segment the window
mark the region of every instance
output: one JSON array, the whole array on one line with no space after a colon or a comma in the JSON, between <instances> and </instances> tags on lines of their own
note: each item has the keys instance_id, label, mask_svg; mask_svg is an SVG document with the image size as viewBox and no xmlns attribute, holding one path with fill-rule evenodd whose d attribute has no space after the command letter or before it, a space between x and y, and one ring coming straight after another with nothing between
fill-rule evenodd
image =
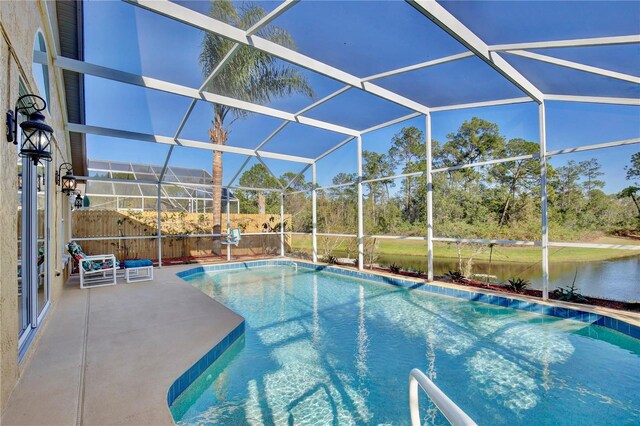
<instances>
[{"instance_id":1,"label":"window","mask_svg":"<svg viewBox=\"0 0 640 426\"><path fill-rule=\"evenodd\" d=\"M32 65L33 76L37 86L40 96L46 100L48 109L49 107L50 92L49 87L49 75L47 61L47 51L45 41L42 32L38 31L35 39L33 53L33 67Z\"/></svg>"}]
</instances>

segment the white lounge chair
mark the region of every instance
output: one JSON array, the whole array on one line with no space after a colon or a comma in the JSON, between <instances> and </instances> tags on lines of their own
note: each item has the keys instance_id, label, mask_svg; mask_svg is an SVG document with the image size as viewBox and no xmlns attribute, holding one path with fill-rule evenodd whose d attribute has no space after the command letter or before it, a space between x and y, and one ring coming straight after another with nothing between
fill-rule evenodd
<instances>
[{"instance_id":1,"label":"white lounge chair","mask_svg":"<svg viewBox=\"0 0 640 426\"><path fill-rule=\"evenodd\" d=\"M116 273L119 268L119 263L113 254L106 254L90 256L86 255L78 244L74 242L70 242L67 247L68 251L77 262L80 275L80 288L87 288L110 285L116 285Z\"/></svg>"}]
</instances>

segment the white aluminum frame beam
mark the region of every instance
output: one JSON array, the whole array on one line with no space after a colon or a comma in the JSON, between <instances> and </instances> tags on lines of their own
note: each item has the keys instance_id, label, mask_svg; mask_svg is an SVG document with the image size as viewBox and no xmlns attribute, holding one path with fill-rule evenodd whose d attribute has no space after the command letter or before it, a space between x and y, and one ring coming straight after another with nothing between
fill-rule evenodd
<instances>
[{"instance_id":1,"label":"white aluminum frame beam","mask_svg":"<svg viewBox=\"0 0 640 426\"><path fill-rule=\"evenodd\" d=\"M627 245L605 244L586 243L566 242L550 242L547 244L551 247L560 247L583 248L608 249L640 251L640 245Z\"/></svg>"},{"instance_id":2,"label":"white aluminum frame beam","mask_svg":"<svg viewBox=\"0 0 640 426\"><path fill-rule=\"evenodd\" d=\"M349 85L347 85L317 101L302 109L295 114L297 116L303 114L308 111L324 103L345 92L353 87Z\"/></svg>"},{"instance_id":3,"label":"white aluminum frame beam","mask_svg":"<svg viewBox=\"0 0 640 426\"><path fill-rule=\"evenodd\" d=\"M363 175L362 142L362 136L358 136L357 139L357 194L357 218L358 258L358 270L364 270L364 216L363 186L362 179Z\"/></svg>"},{"instance_id":4,"label":"white aluminum frame beam","mask_svg":"<svg viewBox=\"0 0 640 426\"><path fill-rule=\"evenodd\" d=\"M258 32L262 28L266 26L286 11L292 7L300 1L298 0L285 0L277 7L262 18L246 31L246 36L251 36Z\"/></svg>"},{"instance_id":5,"label":"white aluminum frame beam","mask_svg":"<svg viewBox=\"0 0 640 426\"><path fill-rule=\"evenodd\" d=\"M334 184L320 187L319 185L316 189L319 190L324 191L326 190L340 188L352 186L356 186L358 183L358 179L354 181L345 183L338 184Z\"/></svg>"},{"instance_id":6,"label":"white aluminum frame beam","mask_svg":"<svg viewBox=\"0 0 640 426\"><path fill-rule=\"evenodd\" d=\"M548 300L549 286L549 240L548 217L547 173L548 171L546 153L546 106L543 101L539 106L539 120L540 156L539 154L540 174L541 202L541 236L542 258L542 298L544 301Z\"/></svg>"},{"instance_id":7,"label":"white aluminum frame beam","mask_svg":"<svg viewBox=\"0 0 640 426\"><path fill-rule=\"evenodd\" d=\"M424 115L418 112L416 112L385 122L379 124L368 128L361 131L361 134L365 134L384 128L406 121L417 117L422 115Z\"/></svg>"},{"instance_id":8,"label":"white aluminum frame beam","mask_svg":"<svg viewBox=\"0 0 640 426\"><path fill-rule=\"evenodd\" d=\"M283 257L285 256L285 247L284 226L285 226L284 221L284 192L280 193L280 256Z\"/></svg>"},{"instance_id":9,"label":"white aluminum frame beam","mask_svg":"<svg viewBox=\"0 0 640 426\"><path fill-rule=\"evenodd\" d=\"M434 241L444 242L465 243L491 244L504 245L534 246L539 246L542 245L538 242L531 241L511 240L480 239L470 238L459 238L437 237L433 237Z\"/></svg>"},{"instance_id":10,"label":"white aluminum frame beam","mask_svg":"<svg viewBox=\"0 0 640 426\"><path fill-rule=\"evenodd\" d=\"M283 189L283 192L287 190L291 185L301 177L302 177L307 170L311 167L311 164L309 164L306 166L292 179L290 181ZM302 191L305 192L309 192L307 191Z\"/></svg>"},{"instance_id":11,"label":"white aluminum frame beam","mask_svg":"<svg viewBox=\"0 0 640 426\"><path fill-rule=\"evenodd\" d=\"M568 154L578 152L594 150L627 145L640 144L640 138L635 138L633 139L623 140L591 145L586 145L575 147L569 148L565 148L558 150L551 151L547 151L545 155L548 157L557 155Z\"/></svg>"},{"instance_id":12,"label":"white aluminum frame beam","mask_svg":"<svg viewBox=\"0 0 640 426\"><path fill-rule=\"evenodd\" d=\"M426 140L426 168L427 204L427 266L427 279L430 283L434 278L434 267L433 238L434 234L433 219L433 194L432 153L432 117L430 114L425 116Z\"/></svg>"},{"instance_id":13,"label":"white aluminum frame beam","mask_svg":"<svg viewBox=\"0 0 640 426\"><path fill-rule=\"evenodd\" d=\"M161 172L159 176L159 182L162 182L166 173L167 168L171 157L174 146L170 146L169 150L165 159L165 161L161 170Z\"/></svg>"},{"instance_id":14,"label":"white aluminum frame beam","mask_svg":"<svg viewBox=\"0 0 640 426\"><path fill-rule=\"evenodd\" d=\"M211 80L216 76L235 54L239 48L239 44L234 44L205 80L198 90L199 93L202 93ZM177 139L182 131L189 117L195 106L197 101L196 99L192 99L189 106L182 119L175 134L174 139Z\"/></svg>"},{"instance_id":15,"label":"white aluminum frame beam","mask_svg":"<svg viewBox=\"0 0 640 426\"><path fill-rule=\"evenodd\" d=\"M378 182L382 181L400 179L410 177L418 177L426 173L426 172L422 171L418 171L420 172L415 172L397 175L395 175L384 177L362 180L362 183L367 183Z\"/></svg>"},{"instance_id":16,"label":"white aluminum frame beam","mask_svg":"<svg viewBox=\"0 0 640 426\"><path fill-rule=\"evenodd\" d=\"M278 178L264 161L261 157L260 154L257 153L256 157L259 162L266 168L268 172L272 177L277 182L280 187L280 191L284 191L284 187Z\"/></svg>"},{"instance_id":17,"label":"white aluminum frame beam","mask_svg":"<svg viewBox=\"0 0 640 426\"><path fill-rule=\"evenodd\" d=\"M257 152L267 143L281 131L289 124L289 121L285 121L282 123L269 135L253 150Z\"/></svg>"},{"instance_id":18,"label":"white aluminum frame beam","mask_svg":"<svg viewBox=\"0 0 640 426\"><path fill-rule=\"evenodd\" d=\"M226 145L215 145L207 142L195 141L184 139L180 139L176 142L172 137L134 132L124 130L85 125L74 123L67 123L66 128L69 131L86 134L90 134L148 142L157 143L175 146L177 145L185 147L202 149L210 151L219 151L256 157L258 155L254 150ZM306 164L314 163L313 159L263 151L259 154L264 158L269 158Z\"/></svg>"},{"instance_id":19,"label":"white aluminum frame beam","mask_svg":"<svg viewBox=\"0 0 640 426\"><path fill-rule=\"evenodd\" d=\"M567 68L573 69L589 73L638 84L640 84L640 77L609 70L572 61L562 59L546 55L530 52L523 50L511 50L506 53L518 56Z\"/></svg>"},{"instance_id":20,"label":"white aluminum frame beam","mask_svg":"<svg viewBox=\"0 0 640 426\"><path fill-rule=\"evenodd\" d=\"M454 16L434 0L405 0L411 5L475 54L534 100L540 103L544 100L544 94L533 84L520 73L497 53L491 52L488 45Z\"/></svg>"},{"instance_id":21,"label":"white aluminum frame beam","mask_svg":"<svg viewBox=\"0 0 640 426\"><path fill-rule=\"evenodd\" d=\"M231 180L226 184L228 185L232 185L239 176L249 162L253 157L249 156L248 156L247 157L238 170L234 175Z\"/></svg>"},{"instance_id":22,"label":"white aluminum frame beam","mask_svg":"<svg viewBox=\"0 0 640 426\"><path fill-rule=\"evenodd\" d=\"M380 73L366 77L361 80L364 82L383 78L400 74L430 67L446 63L455 61L474 56L473 52L468 51L448 56L400 68Z\"/></svg>"},{"instance_id":23,"label":"white aluminum frame beam","mask_svg":"<svg viewBox=\"0 0 640 426\"><path fill-rule=\"evenodd\" d=\"M180 5L166 0L123 0L126 2L175 20L204 31L217 34L228 39L244 45L248 45L291 63L313 71L362 90L415 111L426 113L430 111L428 107L369 82L362 81L362 79L353 75L278 44L254 35L249 35L242 30Z\"/></svg>"},{"instance_id":24,"label":"white aluminum frame beam","mask_svg":"<svg viewBox=\"0 0 640 426\"><path fill-rule=\"evenodd\" d=\"M546 100L549 101L574 102L583 103L593 103L608 104L621 105L640 106L640 99L634 98L605 97L593 96L568 95L546 94Z\"/></svg>"},{"instance_id":25,"label":"white aluminum frame beam","mask_svg":"<svg viewBox=\"0 0 640 426\"><path fill-rule=\"evenodd\" d=\"M306 117L264 106L205 91L200 92L196 89L149 77L134 74L85 62L63 57L58 57L55 62L56 67L67 70L129 84L165 92L197 100L202 100L263 115L279 118L283 120L299 123L356 137L360 132L356 130Z\"/></svg>"},{"instance_id":26,"label":"white aluminum frame beam","mask_svg":"<svg viewBox=\"0 0 640 426\"><path fill-rule=\"evenodd\" d=\"M302 114L330 100L351 88L351 86L344 86L344 87L325 97L298 111L294 114L297 118ZM273 132L262 142L254 150L258 151L267 143L276 136L279 132L283 130L289 122L285 121Z\"/></svg>"},{"instance_id":27,"label":"white aluminum frame beam","mask_svg":"<svg viewBox=\"0 0 640 426\"><path fill-rule=\"evenodd\" d=\"M432 113L446 111L467 109L485 107L508 105L520 103L525 103L534 101L528 97L520 97L518 98L513 98L497 100L475 102L471 103L460 104L444 106L434 107L430 108Z\"/></svg>"},{"instance_id":28,"label":"white aluminum frame beam","mask_svg":"<svg viewBox=\"0 0 640 426\"><path fill-rule=\"evenodd\" d=\"M535 49L557 48L576 47L594 46L615 45L640 43L640 35L629 35L625 36L620 36L593 38L560 40L536 42L517 43L496 45L489 46L489 51L500 51Z\"/></svg>"},{"instance_id":29,"label":"white aluminum frame beam","mask_svg":"<svg viewBox=\"0 0 640 426\"><path fill-rule=\"evenodd\" d=\"M215 185L211 185L214 187L226 188L238 190L242 190L260 192L274 192L281 193L281 189L271 188L245 187L247 186L235 186Z\"/></svg>"},{"instance_id":30,"label":"white aluminum frame beam","mask_svg":"<svg viewBox=\"0 0 640 426\"><path fill-rule=\"evenodd\" d=\"M316 165L315 161L312 165L312 225L312 259L314 263L317 263L318 259L317 230L317 182Z\"/></svg>"},{"instance_id":31,"label":"white aluminum frame beam","mask_svg":"<svg viewBox=\"0 0 640 426\"><path fill-rule=\"evenodd\" d=\"M432 173L436 173L441 172L459 170L469 168L480 167L488 165L497 164L507 162L522 160L534 159L539 158L539 154L528 154L526 155L503 158L471 163L438 168L436 169L432 169Z\"/></svg>"},{"instance_id":32,"label":"white aluminum frame beam","mask_svg":"<svg viewBox=\"0 0 640 426\"><path fill-rule=\"evenodd\" d=\"M81 181L111 182L135 185L143 184L148 185L157 185L160 181L146 180L132 180L115 178L103 177L81 176L75 176L76 180ZM142 193L141 195L127 195L122 197L131 198L139 198L143 197ZM116 194L105 194L105 196L112 196Z\"/></svg>"},{"instance_id":33,"label":"white aluminum frame beam","mask_svg":"<svg viewBox=\"0 0 640 426\"><path fill-rule=\"evenodd\" d=\"M339 149L343 146L352 141L355 137L348 137L348 138L339 143L333 147L329 149L317 157L315 158L314 163L320 160L335 151Z\"/></svg>"}]
</instances>

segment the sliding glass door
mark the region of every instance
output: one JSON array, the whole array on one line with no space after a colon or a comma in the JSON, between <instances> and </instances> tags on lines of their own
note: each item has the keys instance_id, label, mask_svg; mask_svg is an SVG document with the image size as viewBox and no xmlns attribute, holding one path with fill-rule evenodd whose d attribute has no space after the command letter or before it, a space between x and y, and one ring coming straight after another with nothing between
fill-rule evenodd
<instances>
[{"instance_id":1,"label":"sliding glass door","mask_svg":"<svg viewBox=\"0 0 640 426\"><path fill-rule=\"evenodd\" d=\"M18 175L16 180L17 186L18 207L16 216L18 237L17 241L18 261L17 277L19 345L20 349L27 342L31 331L37 327L49 305L49 242L50 238L49 219L49 206L51 173L49 163L34 165L30 159L18 159ZM26 118L21 116L20 120Z\"/></svg>"}]
</instances>

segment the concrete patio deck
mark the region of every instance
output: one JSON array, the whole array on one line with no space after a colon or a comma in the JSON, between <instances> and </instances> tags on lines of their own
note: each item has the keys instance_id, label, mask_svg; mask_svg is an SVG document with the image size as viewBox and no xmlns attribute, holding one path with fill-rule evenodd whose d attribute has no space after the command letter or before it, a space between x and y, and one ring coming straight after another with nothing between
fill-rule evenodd
<instances>
[{"instance_id":1,"label":"concrete patio deck","mask_svg":"<svg viewBox=\"0 0 640 426\"><path fill-rule=\"evenodd\" d=\"M241 317L177 277L175 273L195 266L186 265L154 269L154 281L124 284L124 278L118 278L119 285L81 290L76 276L71 278L44 326L38 346L30 359L24 360L26 367L8 402L0 422L4 425L41 425L174 424L167 403L167 392L171 383L243 321Z\"/></svg>"}]
</instances>

